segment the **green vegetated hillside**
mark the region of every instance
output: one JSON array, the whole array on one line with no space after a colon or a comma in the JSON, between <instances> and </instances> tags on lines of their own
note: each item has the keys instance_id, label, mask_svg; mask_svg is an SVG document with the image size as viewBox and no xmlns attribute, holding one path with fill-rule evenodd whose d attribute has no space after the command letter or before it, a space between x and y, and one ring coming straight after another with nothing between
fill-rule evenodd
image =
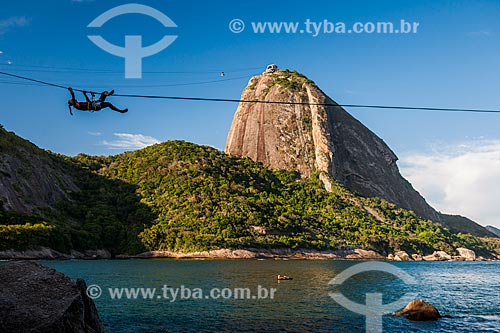
<instances>
[{"instance_id":1,"label":"green vegetated hillside","mask_svg":"<svg viewBox=\"0 0 500 333\"><path fill-rule=\"evenodd\" d=\"M149 208L141 203L134 186L118 180L107 179L92 172L88 166L83 166L74 159L42 150L31 143L0 127L0 250L13 249L22 250L44 246L68 253L72 249L89 249L106 248L113 252L137 252L143 250L143 246L137 241L137 234L143 230L145 225L152 223L154 217Z\"/></svg>"},{"instance_id":2,"label":"green vegetated hillside","mask_svg":"<svg viewBox=\"0 0 500 333\"><path fill-rule=\"evenodd\" d=\"M52 154L64 168L67 176L72 178L79 190L68 193L68 197L46 208L39 208L28 214L0 211L0 249L25 249L38 246L47 246L62 251L105 248L114 253L136 253L146 250L192 251L221 248L281 248L326 250L346 246L377 250L383 253L401 249L413 252L428 253L434 250L444 250L454 254L454 248L461 246L485 253L490 246L475 236L452 233L440 225L419 218L412 212L397 208L389 202L380 199L357 197L335 182L332 193L326 192L316 173L308 180L301 180L298 173L286 171L272 171L249 159L230 156L212 148L179 141L170 141L136 151L108 157L98 157L83 155L72 158Z\"/></svg>"}]
</instances>

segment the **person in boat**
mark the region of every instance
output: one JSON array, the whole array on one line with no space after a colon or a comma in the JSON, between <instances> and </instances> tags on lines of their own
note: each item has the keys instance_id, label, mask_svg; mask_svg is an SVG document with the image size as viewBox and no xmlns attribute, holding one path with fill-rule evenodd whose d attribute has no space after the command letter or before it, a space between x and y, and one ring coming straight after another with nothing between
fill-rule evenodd
<instances>
[{"instance_id":1,"label":"person in boat","mask_svg":"<svg viewBox=\"0 0 500 333\"><path fill-rule=\"evenodd\" d=\"M72 88L68 88L72 98L68 101L68 105L71 115L73 115L72 111L72 107L78 110L85 111L92 111L90 112L99 111L105 108L109 108L114 111L122 113L126 113L129 109L120 109L110 103L105 101L106 97L110 96L114 94L114 90L102 92L97 100L94 100L94 94L92 91L92 101L88 96L86 91L82 91L86 100L85 102L80 102L76 100L74 92Z\"/></svg>"}]
</instances>

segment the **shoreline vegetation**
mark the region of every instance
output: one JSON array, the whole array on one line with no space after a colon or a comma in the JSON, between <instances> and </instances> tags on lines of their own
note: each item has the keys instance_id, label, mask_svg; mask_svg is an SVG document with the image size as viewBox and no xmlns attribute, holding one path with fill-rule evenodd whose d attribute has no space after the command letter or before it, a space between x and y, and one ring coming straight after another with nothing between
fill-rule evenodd
<instances>
[{"instance_id":1,"label":"shoreline vegetation","mask_svg":"<svg viewBox=\"0 0 500 333\"><path fill-rule=\"evenodd\" d=\"M400 261L495 261L500 260L500 255L493 255L489 257L477 256L473 250L458 247L456 255L451 255L443 251L435 251L431 254L422 256L421 254L409 254L405 251L397 251L386 256L372 250L354 249L349 249L322 251L318 251L305 249L301 250L281 249L224 249L190 252L158 251L148 251L134 255L123 254L112 256L110 252L104 249L81 252L72 250L69 254L59 252L49 248L42 248L23 251L10 250L0 251L0 260L68 260L77 259L86 260L115 259L119 260L126 259L225 259L233 260L244 259L263 259L286 260L290 259L305 260L377 260Z\"/></svg>"}]
</instances>

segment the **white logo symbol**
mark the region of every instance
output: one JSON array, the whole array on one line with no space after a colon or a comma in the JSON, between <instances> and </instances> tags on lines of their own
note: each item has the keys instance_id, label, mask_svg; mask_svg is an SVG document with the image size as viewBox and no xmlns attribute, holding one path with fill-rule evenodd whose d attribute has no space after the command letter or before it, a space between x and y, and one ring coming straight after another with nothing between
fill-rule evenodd
<instances>
[{"instance_id":1,"label":"white logo symbol","mask_svg":"<svg viewBox=\"0 0 500 333\"><path fill-rule=\"evenodd\" d=\"M236 34L239 33L243 32L243 31L245 28L245 22L240 19L234 19L229 22L229 27L230 31Z\"/></svg>"},{"instance_id":2,"label":"white logo symbol","mask_svg":"<svg viewBox=\"0 0 500 333\"><path fill-rule=\"evenodd\" d=\"M409 302L417 297L417 293L406 293L398 300L391 303L383 304L382 293L367 293L365 304L360 304L352 301L340 293L336 292L328 294L339 304L350 311L366 316L366 332L382 333L382 319L383 315L391 313L406 306ZM416 284L415 279L406 272L395 266L387 263L379 262L364 262L353 266L343 271L330 281L328 285L340 285L349 278L359 273L370 271L379 271L391 274L397 277L407 284Z\"/></svg>"},{"instance_id":3,"label":"white logo symbol","mask_svg":"<svg viewBox=\"0 0 500 333\"><path fill-rule=\"evenodd\" d=\"M96 299L100 297L102 294L102 290L99 285L94 284L87 286L86 292L87 296L92 299Z\"/></svg>"},{"instance_id":4,"label":"white logo symbol","mask_svg":"<svg viewBox=\"0 0 500 333\"><path fill-rule=\"evenodd\" d=\"M160 52L174 42L178 36L166 35L156 43L146 47L142 47L142 36L138 35L125 35L125 46L121 47L110 43L101 36L97 35L88 35L88 38L96 45L105 51L113 55L125 58L125 78L142 78L142 58L151 56ZM151 7L139 4L127 4L115 7L103 13L93 20L87 27L95 28L100 27L113 18L125 14L143 14L154 18L166 27L178 27L171 19L161 12Z\"/></svg>"}]
</instances>

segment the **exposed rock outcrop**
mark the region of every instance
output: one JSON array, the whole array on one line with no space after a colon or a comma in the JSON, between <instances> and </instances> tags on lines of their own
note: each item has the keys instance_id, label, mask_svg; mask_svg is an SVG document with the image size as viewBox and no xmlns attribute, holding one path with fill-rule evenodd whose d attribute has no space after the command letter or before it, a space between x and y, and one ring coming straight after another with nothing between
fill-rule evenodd
<instances>
[{"instance_id":1,"label":"exposed rock outcrop","mask_svg":"<svg viewBox=\"0 0 500 333\"><path fill-rule=\"evenodd\" d=\"M326 95L310 80L296 72L280 71L273 74L265 74L253 77L243 92L241 98L248 101L291 102L296 104L241 103L236 111L226 143L225 152L233 155L249 157L275 169L298 170L304 177L308 177L315 171L325 174L340 182L353 191L369 197L381 197L401 207L414 211L421 216L439 222L439 215L400 174L396 164L397 158L390 148L376 135ZM328 190L328 176L321 179Z\"/></svg>"},{"instance_id":2,"label":"exposed rock outcrop","mask_svg":"<svg viewBox=\"0 0 500 333\"><path fill-rule=\"evenodd\" d=\"M78 190L74 180L68 173L64 162L43 150L0 127L0 207L22 213L31 213L34 208L49 206L68 196L69 192Z\"/></svg>"},{"instance_id":3,"label":"exposed rock outcrop","mask_svg":"<svg viewBox=\"0 0 500 333\"><path fill-rule=\"evenodd\" d=\"M385 257L380 254L376 252L371 250L356 249L351 253L349 253L345 255L346 260L347 259L385 259Z\"/></svg>"},{"instance_id":4,"label":"exposed rock outcrop","mask_svg":"<svg viewBox=\"0 0 500 333\"><path fill-rule=\"evenodd\" d=\"M472 261L476 260L476 255L474 251L466 248L458 248L456 249L460 257L461 257L468 261Z\"/></svg>"},{"instance_id":5,"label":"exposed rock outcrop","mask_svg":"<svg viewBox=\"0 0 500 333\"><path fill-rule=\"evenodd\" d=\"M434 251L434 253L430 255L424 256L423 255L423 260L428 261L444 261L451 260L452 258L450 255L443 251Z\"/></svg>"},{"instance_id":6,"label":"exposed rock outcrop","mask_svg":"<svg viewBox=\"0 0 500 333\"><path fill-rule=\"evenodd\" d=\"M412 259L416 261L421 261L423 260L422 255L418 254L412 254Z\"/></svg>"},{"instance_id":7,"label":"exposed rock outcrop","mask_svg":"<svg viewBox=\"0 0 500 333\"><path fill-rule=\"evenodd\" d=\"M71 249L70 254L62 253L49 248L44 247L40 247L40 248L24 250L25 251L17 251L12 249L0 251L0 259L27 260L34 260L43 259L54 260L77 259L109 259L112 257L109 251L105 250L106 249L90 250L85 251L82 253Z\"/></svg>"},{"instance_id":8,"label":"exposed rock outcrop","mask_svg":"<svg viewBox=\"0 0 500 333\"><path fill-rule=\"evenodd\" d=\"M36 249L31 249L23 251L16 251L11 249L9 250L0 251L0 259L28 260L31 259L47 259L51 260L56 259L68 259L72 258L69 255L61 253L52 249L44 247Z\"/></svg>"},{"instance_id":9,"label":"exposed rock outcrop","mask_svg":"<svg viewBox=\"0 0 500 333\"><path fill-rule=\"evenodd\" d=\"M344 249L323 251L319 251L303 249L292 250L288 248L274 249L263 249L250 248L236 250L222 249L187 253L167 251L154 251L146 252L133 256L118 255L117 258L175 258L183 259L198 258L224 259L250 259L255 258L284 259L347 259L358 260L377 259L375 260L385 259L385 257L375 251L359 249Z\"/></svg>"},{"instance_id":10,"label":"exposed rock outcrop","mask_svg":"<svg viewBox=\"0 0 500 333\"><path fill-rule=\"evenodd\" d=\"M404 251L403 251L398 251L394 253L393 260L396 261L409 261L413 259L408 255L408 253Z\"/></svg>"},{"instance_id":11,"label":"exposed rock outcrop","mask_svg":"<svg viewBox=\"0 0 500 333\"><path fill-rule=\"evenodd\" d=\"M437 309L433 305L426 302L422 300L412 300L402 311L394 313L397 316L403 316L410 320L417 321L433 321L438 319L442 317Z\"/></svg>"},{"instance_id":12,"label":"exposed rock outcrop","mask_svg":"<svg viewBox=\"0 0 500 333\"><path fill-rule=\"evenodd\" d=\"M80 279L75 283L65 275L47 267L31 262L26 261L8 263L0 267L0 331L21 333L25 332L64 333L62 332L93 333L104 332L104 327L100 319L93 301L86 294L86 286L84 281Z\"/></svg>"}]
</instances>

